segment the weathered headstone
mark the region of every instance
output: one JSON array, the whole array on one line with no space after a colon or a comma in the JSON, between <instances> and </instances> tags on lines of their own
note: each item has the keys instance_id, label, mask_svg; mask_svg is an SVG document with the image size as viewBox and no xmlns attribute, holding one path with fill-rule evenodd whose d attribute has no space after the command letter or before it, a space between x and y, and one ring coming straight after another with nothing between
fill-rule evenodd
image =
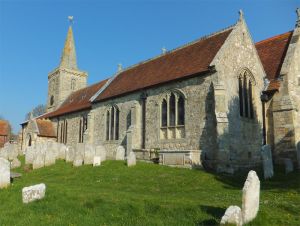
<instances>
[{"instance_id":1,"label":"weathered headstone","mask_svg":"<svg viewBox=\"0 0 300 226\"><path fill-rule=\"evenodd\" d=\"M274 173L273 169L273 165L271 149L270 145L264 145L261 150L262 158L263 162L263 166L264 178L267 179L273 177Z\"/></svg>"},{"instance_id":2,"label":"weathered headstone","mask_svg":"<svg viewBox=\"0 0 300 226\"><path fill-rule=\"evenodd\" d=\"M101 164L101 157L99 156L94 156L93 163L93 165L94 167L102 165Z\"/></svg>"},{"instance_id":3,"label":"weathered headstone","mask_svg":"<svg viewBox=\"0 0 300 226\"><path fill-rule=\"evenodd\" d=\"M39 184L32 186L28 187L24 187L22 190L22 197L23 203L25 203L34 202L32 201L43 199L45 196L46 189L46 185L42 183L43 184Z\"/></svg>"},{"instance_id":4,"label":"weathered headstone","mask_svg":"<svg viewBox=\"0 0 300 226\"><path fill-rule=\"evenodd\" d=\"M83 160L79 158L75 158L73 162L73 166L76 167L82 166L83 162Z\"/></svg>"},{"instance_id":5,"label":"weathered headstone","mask_svg":"<svg viewBox=\"0 0 300 226\"><path fill-rule=\"evenodd\" d=\"M240 207L236 206L229 206L226 210L224 215L221 220L221 225L224 224L235 224L237 226L242 226L242 215Z\"/></svg>"},{"instance_id":6,"label":"weathered headstone","mask_svg":"<svg viewBox=\"0 0 300 226\"><path fill-rule=\"evenodd\" d=\"M66 150L66 160L65 158L66 162L73 162L75 157L75 151L73 147L72 146L68 146Z\"/></svg>"},{"instance_id":7,"label":"weathered headstone","mask_svg":"<svg viewBox=\"0 0 300 226\"><path fill-rule=\"evenodd\" d=\"M128 156L127 157L127 166L130 167L131 166L135 166L136 164L136 154L135 156L134 152L130 152Z\"/></svg>"},{"instance_id":8,"label":"weathered headstone","mask_svg":"<svg viewBox=\"0 0 300 226\"><path fill-rule=\"evenodd\" d=\"M83 158L81 159L84 159L85 149L85 144L83 143L78 143L76 144L75 153L75 157L79 155Z\"/></svg>"},{"instance_id":9,"label":"weathered headstone","mask_svg":"<svg viewBox=\"0 0 300 226\"><path fill-rule=\"evenodd\" d=\"M20 163L19 159L15 158L11 163L11 169L13 169L17 168L21 166L21 161Z\"/></svg>"},{"instance_id":10,"label":"weathered headstone","mask_svg":"<svg viewBox=\"0 0 300 226\"><path fill-rule=\"evenodd\" d=\"M10 185L10 162L7 160L3 158L0 158L0 188L4 188Z\"/></svg>"},{"instance_id":11,"label":"weathered headstone","mask_svg":"<svg viewBox=\"0 0 300 226\"><path fill-rule=\"evenodd\" d=\"M45 158L44 154L40 151L37 151L32 164L33 169L38 169L44 167L45 162Z\"/></svg>"},{"instance_id":12,"label":"weathered headstone","mask_svg":"<svg viewBox=\"0 0 300 226\"><path fill-rule=\"evenodd\" d=\"M33 146L28 146L27 148L26 146L25 153L25 164L31 164L33 163L35 150Z\"/></svg>"},{"instance_id":13,"label":"weathered headstone","mask_svg":"<svg viewBox=\"0 0 300 226\"><path fill-rule=\"evenodd\" d=\"M285 168L285 172L286 174L293 171L294 169L292 160L288 158L285 158L284 161Z\"/></svg>"},{"instance_id":14,"label":"weathered headstone","mask_svg":"<svg viewBox=\"0 0 300 226\"><path fill-rule=\"evenodd\" d=\"M124 160L125 158L125 148L122 146L118 146L116 153L116 160Z\"/></svg>"},{"instance_id":15,"label":"weathered headstone","mask_svg":"<svg viewBox=\"0 0 300 226\"><path fill-rule=\"evenodd\" d=\"M58 154L57 158L63 160L65 160L66 156L66 152L67 146L64 144L59 144L58 149Z\"/></svg>"},{"instance_id":16,"label":"weathered headstone","mask_svg":"<svg viewBox=\"0 0 300 226\"><path fill-rule=\"evenodd\" d=\"M84 163L85 165L92 164L93 164L93 162L95 154L95 147L91 144L85 144L84 159Z\"/></svg>"},{"instance_id":17,"label":"weathered headstone","mask_svg":"<svg viewBox=\"0 0 300 226\"><path fill-rule=\"evenodd\" d=\"M53 155L54 155L56 159L58 159L59 147L59 143L52 141L48 141L46 145L47 145L47 151L53 153Z\"/></svg>"},{"instance_id":18,"label":"weathered headstone","mask_svg":"<svg viewBox=\"0 0 300 226\"><path fill-rule=\"evenodd\" d=\"M8 160L8 149L6 143L3 148L0 149L0 157Z\"/></svg>"},{"instance_id":19,"label":"weathered headstone","mask_svg":"<svg viewBox=\"0 0 300 226\"><path fill-rule=\"evenodd\" d=\"M7 143L8 156L8 160L13 160L17 158L18 154L18 148L17 144L13 143Z\"/></svg>"},{"instance_id":20,"label":"weathered headstone","mask_svg":"<svg viewBox=\"0 0 300 226\"><path fill-rule=\"evenodd\" d=\"M101 157L101 161L105 161L106 159L106 150L104 146L102 145L97 145L95 148L95 156L99 156Z\"/></svg>"},{"instance_id":21,"label":"weathered headstone","mask_svg":"<svg viewBox=\"0 0 300 226\"><path fill-rule=\"evenodd\" d=\"M54 165L56 161L56 157L55 153L49 150L48 149L45 153L44 164L46 166Z\"/></svg>"},{"instance_id":22,"label":"weathered headstone","mask_svg":"<svg viewBox=\"0 0 300 226\"><path fill-rule=\"evenodd\" d=\"M260 181L255 171L251 170L249 172L243 188L242 207L242 215L243 223L247 223L254 219L256 216L258 212L259 208L260 185Z\"/></svg>"}]
</instances>

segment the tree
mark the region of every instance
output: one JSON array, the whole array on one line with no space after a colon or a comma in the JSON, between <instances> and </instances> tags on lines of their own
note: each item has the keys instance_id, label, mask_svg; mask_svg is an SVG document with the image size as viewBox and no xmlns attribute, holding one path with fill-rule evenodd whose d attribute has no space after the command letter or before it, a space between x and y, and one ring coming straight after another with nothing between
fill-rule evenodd
<instances>
[{"instance_id":1,"label":"tree","mask_svg":"<svg viewBox=\"0 0 300 226\"><path fill-rule=\"evenodd\" d=\"M33 109L32 111L27 113L25 117L25 120L29 120L30 118L31 112L33 116L33 117L37 117L45 113L46 111L46 106L42 104L39 105L34 108Z\"/></svg>"}]
</instances>

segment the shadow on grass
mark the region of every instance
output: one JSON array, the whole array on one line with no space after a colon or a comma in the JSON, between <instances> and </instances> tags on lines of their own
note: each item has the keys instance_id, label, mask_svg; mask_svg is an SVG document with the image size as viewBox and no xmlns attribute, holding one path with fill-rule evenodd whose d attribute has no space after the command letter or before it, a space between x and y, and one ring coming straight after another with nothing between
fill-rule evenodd
<instances>
[{"instance_id":1,"label":"shadow on grass","mask_svg":"<svg viewBox=\"0 0 300 226\"><path fill-rule=\"evenodd\" d=\"M209 206L203 205L200 206L201 211L205 212L206 213L212 217L211 219L207 219L203 221L196 222L196 225L199 226L216 226L220 224L220 222L219 222L222 217L224 214L226 209L218 207ZM218 218L219 220L217 220Z\"/></svg>"},{"instance_id":2,"label":"shadow on grass","mask_svg":"<svg viewBox=\"0 0 300 226\"><path fill-rule=\"evenodd\" d=\"M300 171L298 170L294 170L296 171L286 174L285 175L284 168L280 166L275 166L274 169L274 177L270 179L265 180L261 171L262 170L256 170L261 182L261 190L274 190L280 192L290 190L294 190L299 193L300 193ZM226 189L234 189L241 190L247 177L247 172L241 172L234 175L228 175L212 173L214 175L215 179L223 183L223 187Z\"/></svg>"}]
</instances>

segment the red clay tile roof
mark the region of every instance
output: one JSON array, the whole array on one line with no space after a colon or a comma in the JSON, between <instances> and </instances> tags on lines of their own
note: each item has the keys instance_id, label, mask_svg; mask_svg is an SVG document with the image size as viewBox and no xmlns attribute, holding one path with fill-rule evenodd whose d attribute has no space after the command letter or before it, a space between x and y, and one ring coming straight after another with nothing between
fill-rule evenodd
<instances>
[{"instance_id":1,"label":"red clay tile roof","mask_svg":"<svg viewBox=\"0 0 300 226\"><path fill-rule=\"evenodd\" d=\"M111 83L94 101L99 101L128 93L171 81L204 72L209 71L209 66L212 61L232 30L231 28L209 37L201 39L193 43L174 50L159 57L134 66L120 73Z\"/></svg>"},{"instance_id":2,"label":"red clay tile roof","mask_svg":"<svg viewBox=\"0 0 300 226\"><path fill-rule=\"evenodd\" d=\"M91 107L91 102L89 101L92 96L103 86L104 86L108 79L107 79L100 82L74 92L69 96L57 110L48 113L41 116L41 118L49 118L54 117L65 114L83 110L88 109Z\"/></svg>"},{"instance_id":3,"label":"red clay tile roof","mask_svg":"<svg viewBox=\"0 0 300 226\"><path fill-rule=\"evenodd\" d=\"M261 60L267 76L270 82L270 84L267 90L277 90L281 86L280 85L279 81L277 81L281 68L284 59L293 33L292 31L286 33L269 38L260 42L256 43L256 48L258 52L258 54Z\"/></svg>"},{"instance_id":4,"label":"red clay tile roof","mask_svg":"<svg viewBox=\"0 0 300 226\"><path fill-rule=\"evenodd\" d=\"M0 136L8 136L9 132L9 124L8 122L4 120L0 120Z\"/></svg>"},{"instance_id":5,"label":"red clay tile roof","mask_svg":"<svg viewBox=\"0 0 300 226\"><path fill-rule=\"evenodd\" d=\"M48 137L56 137L56 136L52 122L49 120L40 119L36 119L37 127L38 125L39 134L38 134L39 136Z\"/></svg>"}]
</instances>

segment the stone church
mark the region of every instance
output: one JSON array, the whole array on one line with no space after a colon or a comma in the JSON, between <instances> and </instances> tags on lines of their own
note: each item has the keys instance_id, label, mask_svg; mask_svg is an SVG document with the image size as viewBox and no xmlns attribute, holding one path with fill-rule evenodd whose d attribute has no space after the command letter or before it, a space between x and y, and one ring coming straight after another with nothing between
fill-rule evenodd
<instances>
[{"instance_id":1,"label":"stone church","mask_svg":"<svg viewBox=\"0 0 300 226\"><path fill-rule=\"evenodd\" d=\"M169 51L165 51L160 55L124 69L120 67L117 72L109 78L87 87L88 74L78 68L72 26L69 27L59 66L48 74L48 90L47 113L37 118L33 118L22 124L22 149L40 142L52 140L76 147L77 143L100 144L105 147L108 157L113 159L118 146L123 145L127 152L134 151L139 159L150 160L154 155L159 157L160 165L201 166L219 171L231 172L243 168L255 167L261 165L261 145L271 144L274 161L279 162L286 157L296 160L296 146L300 139L300 115L299 111L300 81L300 13L297 9L298 18L295 30L254 43L241 11L236 24Z\"/></svg>"}]
</instances>

